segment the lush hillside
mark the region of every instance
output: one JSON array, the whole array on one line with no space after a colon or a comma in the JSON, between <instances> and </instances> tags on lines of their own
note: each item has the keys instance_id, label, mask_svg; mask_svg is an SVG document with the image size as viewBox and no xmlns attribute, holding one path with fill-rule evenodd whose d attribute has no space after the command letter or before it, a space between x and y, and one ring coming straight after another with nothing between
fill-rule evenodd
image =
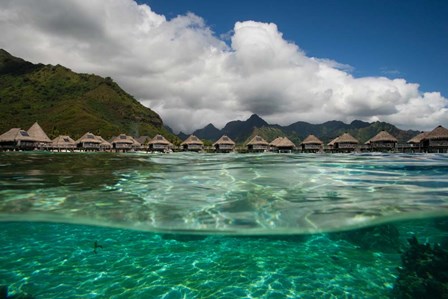
<instances>
[{"instance_id":1,"label":"lush hillside","mask_svg":"<svg viewBox=\"0 0 448 299\"><path fill-rule=\"evenodd\" d=\"M74 139L89 131L107 138L123 133L135 136L147 135L152 136L160 132L171 140L176 142L179 138L167 130L158 114L144 106L124 91L110 78L104 78L94 75L76 73L65 67L30 63L15 57L0 48L0 134L14 127L20 127L27 130L36 120L51 138L61 134L70 134Z\"/></svg>"},{"instance_id":2,"label":"lush hillside","mask_svg":"<svg viewBox=\"0 0 448 299\"><path fill-rule=\"evenodd\" d=\"M312 134L320 138L323 142L327 143L336 137L346 132L350 133L362 143L373 137L378 133L383 130L387 131L397 138L401 142L405 142L419 133L418 131L407 131L401 130L391 124L383 122L376 122L372 123L356 120L349 124L339 121L329 121L322 124L312 124L300 121L287 126L271 125L255 114L245 121L231 121L221 130L215 129L211 130L211 124L205 128L194 132L198 137L205 139L212 139L214 137L226 134L236 142L240 144L247 143L254 135L259 135L268 141L271 141L277 137L282 136L287 137L296 144L298 144L309 135ZM213 131L213 135L205 135L201 133Z\"/></svg>"}]
</instances>

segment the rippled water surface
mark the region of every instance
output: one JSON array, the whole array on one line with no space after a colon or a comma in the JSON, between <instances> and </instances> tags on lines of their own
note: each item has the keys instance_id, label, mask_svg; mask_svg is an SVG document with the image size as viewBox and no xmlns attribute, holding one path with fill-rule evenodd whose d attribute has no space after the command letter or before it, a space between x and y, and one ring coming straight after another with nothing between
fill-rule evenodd
<instances>
[{"instance_id":1,"label":"rippled water surface","mask_svg":"<svg viewBox=\"0 0 448 299\"><path fill-rule=\"evenodd\" d=\"M288 298L390 298L401 264L401 254L408 246L408 239L414 235L421 242L448 244L448 155L408 155L392 154L345 155L205 154L179 153L166 155L90 153L0 153L0 285L8 286L10 294L31 294L38 298Z\"/></svg>"},{"instance_id":2,"label":"rippled water surface","mask_svg":"<svg viewBox=\"0 0 448 299\"><path fill-rule=\"evenodd\" d=\"M358 155L332 155L220 154L177 153L166 155L89 153L1 153L0 158L0 220L43 220L108 225L154 231L168 231L218 232L238 234L309 233L346 229L386 221L448 213L448 155L382 155L378 154Z\"/></svg>"}]
</instances>

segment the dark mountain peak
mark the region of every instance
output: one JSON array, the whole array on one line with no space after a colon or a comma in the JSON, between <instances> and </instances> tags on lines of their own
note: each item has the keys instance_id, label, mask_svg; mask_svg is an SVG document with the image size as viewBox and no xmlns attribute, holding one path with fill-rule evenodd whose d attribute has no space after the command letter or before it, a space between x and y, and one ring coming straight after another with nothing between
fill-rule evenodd
<instances>
[{"instance_id":1,"label":"dark mountain peak","mask_svg":"<svg viewBox=\"0 0 448 299\"><path fill-rule=\"evenodd\" d=\"M243 121L240 120L228 122L222 130L222 134L228 135L229 137L238 142L242 142L250 136L254 128L260 128L264 126L269 126L269 124L264 120L256 114L252 114L247 120Z\"/></svg>"},{"instance_id":2,"label":"dark mountain peak","mask_svg":"<svg viewBox=\"0 0 448 299\"><path fill-rule=\"evenodd\" d=\"M211 130L209 129L214 129L219 130L211 123L208 124L208 125L203 128L204 129Z\"/></svg>"},{"instance_id":3,"label":"dark mountain peak","mask_svg":"<svg viewBox=\"0 0 448 299\"><path fill-rule=\"evenodd\" d=\"M201 139L214 140L218 139L221 135L222 135L221 130L217 129L214 125L210 123L210 124L201 129L199 129L193 132L194 135Z\"/></svg>"},{"instance_id":4,"label":"dark mountain peak","mask_svg":"<svg viewBox=\"0 0 448 299\"><path fill-rule=\"evenodd\" d=\"M268 125L268 123L259 116L257 114L253 114L245 121L252 124L254 124L255 127L260 127L264 125Z\"/></svg>"},{"instance_id":5,"label":"dark mountain peak","mask_svg":"<svg viewBox=\"0 0 448 299\"><path fill-rule=\"evenodd\" d=\"M353 120L350 125L355 128L362 128L367 127L371 124L370 123L359 120Z\"/></svg>"}]
</instances>

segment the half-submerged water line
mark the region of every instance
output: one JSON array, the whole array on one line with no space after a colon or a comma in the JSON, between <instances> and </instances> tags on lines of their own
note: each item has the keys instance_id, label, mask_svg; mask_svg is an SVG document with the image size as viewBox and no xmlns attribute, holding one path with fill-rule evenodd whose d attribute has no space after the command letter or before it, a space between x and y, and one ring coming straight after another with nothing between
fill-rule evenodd
<instances>
[{"instance_id":1,"label":"half-submerged water line","mask_svg":"<svg viewBox=\"0 0 448 299\"><path fill-rule=\"evenodd\" d=\"M187 153L159 154L65 153L24 153L0 153L0 220L67 222L120 227L143 230L200 233L252 234L297 234L344 230L400 219L448 215L448 156L433 154L284 154L205 154Z\"/></svg>"}]
</instances>

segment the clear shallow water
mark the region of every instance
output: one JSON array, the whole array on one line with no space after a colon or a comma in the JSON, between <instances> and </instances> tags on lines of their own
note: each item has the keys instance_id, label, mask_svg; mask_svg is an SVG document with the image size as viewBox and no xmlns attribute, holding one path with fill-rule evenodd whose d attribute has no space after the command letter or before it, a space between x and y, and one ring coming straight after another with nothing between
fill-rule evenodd
<instances>
[{"instance_id":1,"label":"clear shallow water","mask_svg":"<svg viewBox=\"0 0 448 299\"><path fill-rule=\"evenodd\" d=\"M206 236L178 235L168 235L118 229L66 224L26 223L0 222L0 284L9 286L11 293L28 293L41 298L270 298L389 298L397 273L396 269L400 264L400 255L397 250L366 249L343 238L335 238L328 234L319 234L296 236L245 237L210 235ZM434 227L432 220L395 223L400 233L399 242L405 248L406 239L415 234L421 242L440 242L447 238L447 233ZM93 253L93 244L96 240L104 247Z\"/></svg>"},{"instance_id":2,"label":"clear shallow water","mask_svg":"<svg viewBox=\"0 0 448 299\"><path fill-rule=\"evenodd\" d=\"M448 244L447 226L436 225L432 216L447 215L448 157L441 155L224 155L188 154L156 155L134 154L0 153L0 279L0 285L8 285L11 294L30 293L39 298L389 298L400 266L400 250L406 249L408 238L415 235L423 242ZM376 230L365 233L363 229L347 229L385 222L388 230ZM85 225L80 224L95 224L145 230L150 232ZM198 235L155 233L158 231L206 233ZM103 246L92 252L95 240ZM241 236L254 233L270 236ZM321 231L346 231L333 233L321 233Z\"/></svg>"},{"instance_id":3,"label":"clear shallow water","mask_svg":"<svg viewBox=\"0 0 448 299\"><path fill-rule=\"evenodd\" d=\"M393 220L448 215L448 155L403 155L399 154L329 155L228 154L224 155L187 153L178 153L166 155L89 153L0 153L0 221L23 220L66 222L102 225L153 231L175 231L240 234L260 234L311 233L349 229Z\"/></svg>"}]
</instances>

